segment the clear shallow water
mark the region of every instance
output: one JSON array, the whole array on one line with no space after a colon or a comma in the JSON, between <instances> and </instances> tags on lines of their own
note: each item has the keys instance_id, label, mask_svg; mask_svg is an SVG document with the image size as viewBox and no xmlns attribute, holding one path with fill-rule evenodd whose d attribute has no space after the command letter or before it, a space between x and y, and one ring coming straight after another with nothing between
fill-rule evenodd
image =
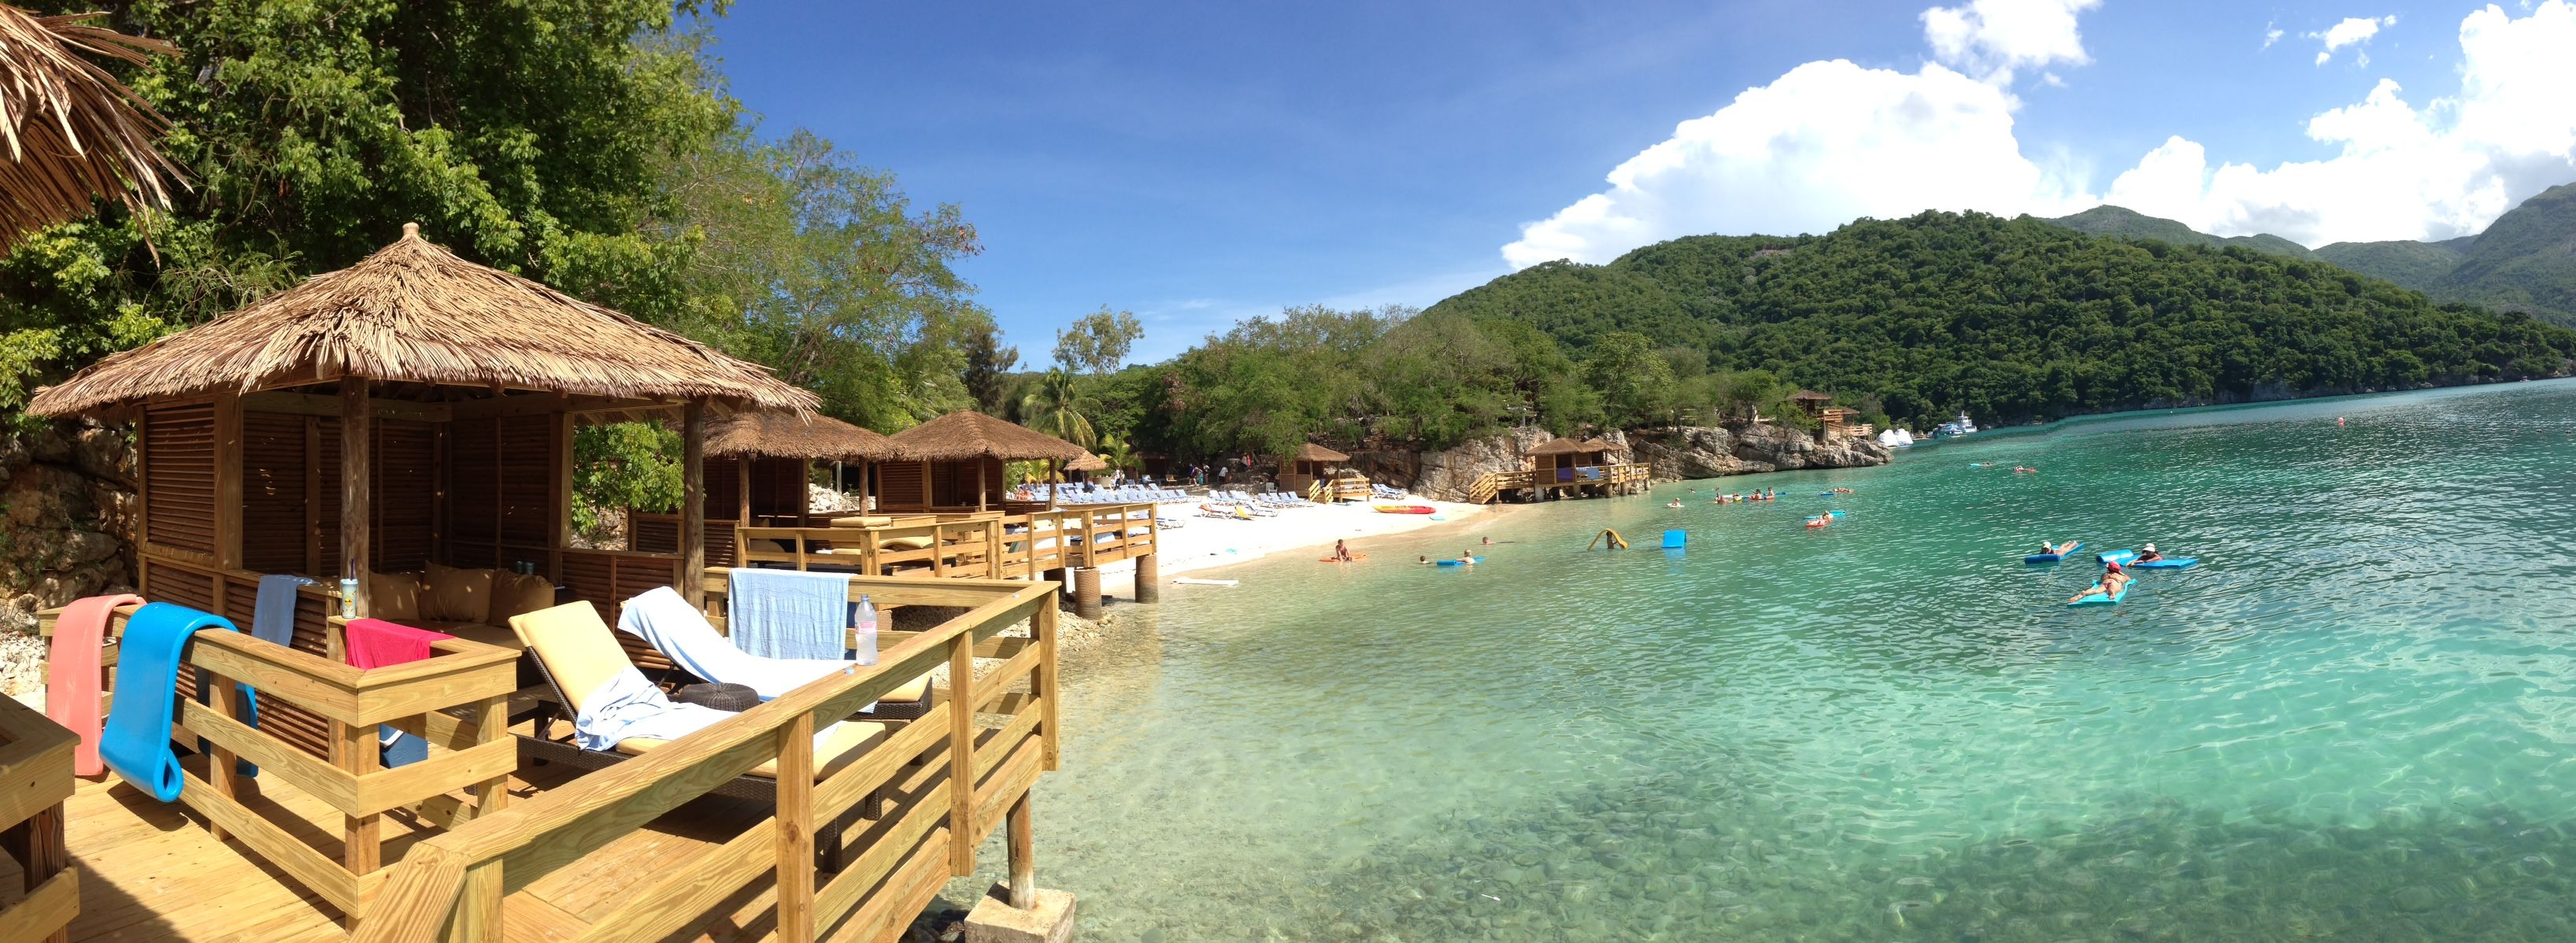
<instances>
[{"instance_id":1,"label":"clear shallow water","mask_svg":"<svg viewBox=\"0 0 2576 943\"><path fill-rule=\"evenodd\" d=\"M1229 571L1242 588L1169 587L1160 607L1127 607L1122 631L1068 665L1066 765L1038 791L1040 881L1081 894L1084 936L1097 940L2291 940L2576 939L2576 556L2576 383L2537 384L2087 421L2045 434L1996 434L1914 451L1885 469L1790 473L1660 486L1652 496L1517 508L1462 535L1370 541L1355 568L1277 559ZM2082 538L2089 552L2153 542L2202 566L2145 574L2120 607L2065 609L2094 568L2020 562L2042 538ZM1602 526L1649 547L1667 526L1690 531L1687 553L1583 551ZM1502 542L1471 572L1412 566L1415 554L1453 555L1482 535ZM1776 504L1707 505L1712 489L1780 488ZM1797 522L1829 506L1851 515L1822 533Z\"/></svg>"}]
</instances>

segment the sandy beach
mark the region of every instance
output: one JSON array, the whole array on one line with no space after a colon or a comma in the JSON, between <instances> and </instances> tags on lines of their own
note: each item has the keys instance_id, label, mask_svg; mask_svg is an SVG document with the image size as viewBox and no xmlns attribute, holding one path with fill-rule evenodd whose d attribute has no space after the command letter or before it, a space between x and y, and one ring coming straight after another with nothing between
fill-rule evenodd
<instances>
[{"instance_id":1,"label":"sandy beach","mask_svg":"<svg viewBox=\"0 0 2576 943\"><path fill-rule=\"evenodd\" d=\"M1365 503L1283 509L1275 516L1241 520L1198 516L1196 506L1167 505L1164 515L1182 520L1182 527L1161 529L1160 574L1164 580L1292 551L1317 551L1314 556L1323 556L1335 540L1353 540L1356 552L1367 553L1363 539L1456 525L1494 513L1492 507L1409 498L1400 503L1428 505L1438 512L1428 515L1378 513ZM1124 562L1103 567L1103 592L1113 598L1133 600L1134 563Z\"/></svg>"}]
</instances>

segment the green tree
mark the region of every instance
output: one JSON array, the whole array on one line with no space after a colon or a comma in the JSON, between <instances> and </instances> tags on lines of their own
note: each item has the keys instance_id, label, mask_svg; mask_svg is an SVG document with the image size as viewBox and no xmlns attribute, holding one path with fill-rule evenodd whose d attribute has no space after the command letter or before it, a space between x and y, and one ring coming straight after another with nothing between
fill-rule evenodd
<instances>
[{"instance_id":1,"label":"green tree","mask_svg":"<svg viewBox=\"0 0 2576 943\"><path fill-rule=\"evenodd\" d=\"M978 409L998 416L1002 407L1007 373L1018 361L1018 350L1014 347L1001 346L999 328L987 323L966 330L963 353L966 362L960 379Z\"/></svg>"},{"instance_id":2,"label":"green tree","mask_svg":"<svg viewBox=\"0 0 2576 943\"><path fill-rule=\"evenodd\" d=\"M991 320L951 265L980 251L975 229L952 204L916 212L890 173L861 167L827 141L801 130L772 145L739 133L671 164L665 184L681 196L673 215L654 225L667 242L692 246L682 283L690 303L669 321L685 332L711 341L729 352L771 366L783 380L819 392L832 413L864 426L891 431L977 402L965 382L969 339L992 329Z\"/></svg>"},{"instance_id":3,"label":"green tree","mask_svg":"<svg viewBox=\"0 0 2576 943\"><path fill-rule=\"evenodd\" d=\"M1632 332L1616 331L1597 337L1582 368L1586 385L1600 393L1607 423L1618 428L1626 428L1669 419L1677 388L1670 363L1658 353L1649 337Z\"/></svg>"},{"instance_id":4,"label":"green tree","mask_svg":"<svg viewBox=\"0 0 2576 943\"><path fill-rule=\"evenodd\" d=\"M1093 405L1082 393L1077 378L1068 370L1052 369L1042 377L1037 387L1023 399L1020 411L1029 427L1050 434L1087 449L1092 448L1098 441L1093 424L1086 414Z\"/></svg>"},{"instance_id":5,"label":"green tree","mask_svg":"<svg viewBox=\"0 0 2576 943\"><path fill-rule=\"evenodd\" d=\"M0 408L15 407L26 391L102 355L214 316L320 271L343 267L395 239L406 221L470 259L544 280L592 299L648 314L673 308L680 294L668 274L686 247L640 231L639 222L670 207L656 180L670 157L702 148L734 125L738 108L707 75L696 35L671 35L674 16L710 12L690 0L534 0L499 6L455 0L327 0L282 4L252 0L46 2L40 12L109 11L108 24L123 32L166 39L180 50L131 75L132 87L174 123L162 148L194 181L168 212L137 216L117 210L41 233L0 263Z\"/></svg>"},{"instance_id":6,"label":"green tree","mask_svg":"<svg viewBox=\"0 0 2576 943\"><path fill-rule=\"evenodd\" d=\"M1103 305L1100 311L1080 317L1069 327L1058 331L1053 355L1057 364L1067 371L1097 375L1114 372L1123 364L1135 341L1143 336L1141 324L1133 313Z\"/></svg>"}]
</instances>

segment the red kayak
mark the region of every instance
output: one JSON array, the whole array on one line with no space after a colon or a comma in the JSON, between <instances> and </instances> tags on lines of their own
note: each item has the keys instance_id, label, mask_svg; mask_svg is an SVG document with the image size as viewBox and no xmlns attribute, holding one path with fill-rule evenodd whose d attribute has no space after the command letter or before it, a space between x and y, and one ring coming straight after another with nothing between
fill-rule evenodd
<instances>
[{"instance_id":1,"label":"red kayak","mask_svg":"<svg viewBox=\"0 0 2576 943\"><path fill-rule=\"evenodd\" d=\"M1420 514L1424 515L1436 513L1436 509L1430 506L1418 505L1375 504L1373 509L1380 513L1399 514Z\"/></svg>"}]
</instances>

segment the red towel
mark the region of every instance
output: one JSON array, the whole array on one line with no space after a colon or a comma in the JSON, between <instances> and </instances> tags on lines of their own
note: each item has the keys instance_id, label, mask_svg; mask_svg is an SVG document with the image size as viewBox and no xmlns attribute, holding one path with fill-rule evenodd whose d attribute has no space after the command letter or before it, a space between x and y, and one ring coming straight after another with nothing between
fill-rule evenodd
<instances>
[{"instance_id":1,"label":"red towel","mask_svg":"<svg viewBox=\"0 0 2576 943\"><path fill-rule=\"evenodd\" d=\"M75 774L90 777L104 772L98 744L104 715L100 708L102 689L100 653L111 611L120 606L146 602L142 597L128 593L81 598L68 605L57 620L48 658L46 716L80 737L75 752Z\"/></svg>"},{"instance_id":2,"label":"red towel","mask_svg":"<svg viewBox=\"0 0 2576 943\"><path fill-rule=\"evenodd\" d=\"M351 620L346 627L346 659L349 664L363 670L408 663L430 658L432 642L454 638L448 635L371 618Z\"/></svg>"}]
</instances>

